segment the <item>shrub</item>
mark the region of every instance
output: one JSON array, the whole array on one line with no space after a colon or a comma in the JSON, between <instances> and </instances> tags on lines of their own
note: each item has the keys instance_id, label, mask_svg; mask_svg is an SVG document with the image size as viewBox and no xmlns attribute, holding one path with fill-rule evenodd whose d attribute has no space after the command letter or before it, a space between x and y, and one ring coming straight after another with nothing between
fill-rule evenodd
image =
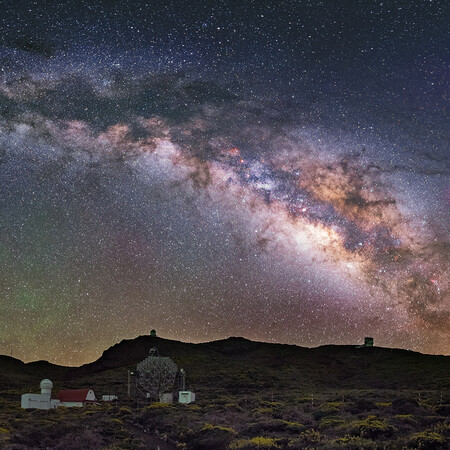
<instances>
[{"instance_id":1,"label":"shrub","mask_svg":"<svg viewBox=\"0 0 450 450\"><path fill-rule=\"evenodd\" d=\"M115 443L106 447L99 447L104 449L105 450L148 450L148 446L144 444L144 443L141 439L135 438L127 438L122 440L119 444ZM94 447L88 447L87 448L91 449Z\"/></svg>"},{"instance_id":2,"label":"shrub","mask_svg":"<svg viewBox=\"0 0 450 450\"><path fill-rule=\"evenodd\" d=\"M197 411L201 410L201 407L198 405L192 404L194 405L188 405L188 409L191 411Z\"/></svg>"},{"instance_id":3,"label":"shrub","mask_svg":"<svg viewBox=\"0 0 450 450\"><path fill-rule=\"evenodd\" d=\"M394 429L389 425L385 419L380 419L375 416L371 415L364 419L359 421L354 422L351 432L352 435L358 435L365 438L375 438L382 435L386 436L392 434Z\"/></svg>"},{"instance_id":4,"label":"shrub","mask_svg":"<svg viewBox=\"0 0 450 450\"><path fill-rule=\"evenodd\" d=\"M363 438L356 436L345 435L345 436L337 439L332 442L332 448L338 447L342 447L351 450L357 450L367 448L371 449L376 448L376 443L372 440Z\"/></svg>"},{"instance_id":5,"label":"shrub","mask_svg":"<svg viewBox=\"0 0 450 450\"><path fill-rule=\"evenodd\" d=\"M113 418L109 420L111 421L111 422L120 426L124 425L123 424L123 421L120 419L116 418Z\"/></svg>"},{"instance_id":6,"label":"shrub","mask_svg":"<svg viewBox=\"0 0 450 450\"><path fill-rule=\"evenodd\" d=\"M118 412L120 416L127 416L132 414L132 410L130 408L126 407L120 407Z\"/></svg>"},{"instance_id":7,"label":"shrub","mask_svg":"<svg viewBox=\"0 0 450 450\"><path fill-rule=\"evenodd\" d=\"M298 432L304 429L304 425L299 423L293 422L289 422L284 420L278 419L269 420L261 421L253 423L248 426L247 431L250 434L266 433L268 432L275 433L279 433L287 431L294 432Z\"/></svg>"},{"instance_id":8,"label":"shrub","mask_svg":"<svg viewBox=\"0 0 450 450\"><path fill-rule=\"evenodd\" d=\"M438 422L433 428L433 430L434 432L442 434L443 436L447 436L450 437L450 423L440 422Z\"/></svg>"},{"instance_id":9,"label":"shrub","mask_svg":"<svg viewBox=\"0 0 450 450\"><path fill-rule=\"evenodd\" d=\"M317 431L313 430L308 430L300 434L300 438L293 439L289 440L288 445L288 449L299 449L297 450L304 449L310 447L315 447L321 439L320 435Z\"/></svg>"},{"instance_id":10,"label":"shrub","mask_svg":"<svg viewBox=\"0 0 450 450\"><path fill-rule=\"evenodd\" d=\"M228 427L218 426L207 423L201 428L199 433L191 435L188 442L188 448L202 450L215 449L219 450L228 448L231 442L237 433L234 429Z\"/></svg>"},{"instance_id":11,"label":"shrub","mask_svg":"<svg viewBox=\"0 0 450 450\"><path fill-rule=\"evenodd\" d=\"M286 425L286 429L287 431L296 432L300 431L305 428L305 425L301 424L302 423L294 422L284 421Z\"/></svg>"},{"instance_id":12,"label":"shrub","mask_svg":"<svg viewBox=\"0 0 450 450\"><path fill-rule=\"evenodd\" d=\"M146 409L160 409L169 408L170 406L170 404L164 403L155 402L145 408Z\"/></svg>"},{"instance_id":13,"label":"shrub","mask_svg":"<svg viewBox=\"0 0 450 450\"><path fill-rule=\"evenodd\" d=\"M232 449L250 450L251 449L272 449L281 448L278 444L279 440L277 439L265 437L255 437L250 439L240 439L232 442L229 448Z\"/></svg>"},{"instance_id":14,"label":"shrub","mask_svg":"<svg viewBox=\"0 0 450 450\"><path fill-rule=\"evenodd\" d=\"M340 405L341 407L342 403L336 402L328 402L330 403L325 403L321 405L318 409L313 412L313 415L316 420L320 420L321 418L339 413Z\"/></svg>"},{"instance_id":15,"label":"shrub","mask_svg":"<svg viewBox=\"0 0 450 450\"><path fill-rule=\"evenodd\" d=\"M115 439L119 439L127 437L128 433L123 426L123 422L120 419L114 418L108 420L104 420L101 424L102 434L111 438Z\"/></svg>"},{"instance_id":16,"label":"shrub","mask_svg":"<svg viewBox=\"0 0 450 450\"><path fill-rule=\"evenodd\" d=\"M320 406L323 406L329 409L335 409L337 410L345 403L341 402L327 402Z\"/></svg>"},{"instance_id":17,"label":"shrub","mask_svg":"<svg viewBox=\"0 0 450 450\"><path fill-rule=\"evenodd\" d=\"M202 431L211 430L218 430L223 431L234 434L237 434L235 430L229 427L217 426L207 423L206 422L202 428Z\"/></svg>"},{"instance_id":18,"label":"shrub","mask_svg":"<svg viewBox=\"0 0 450 450\"><path fill-rule=\"evenodd\" d=\"M303 409L298 407L288 406L282 410L278 416L282 419L287 421L292 422L300 423L308 425L312 425L314 421L312 417L309 413L306 413Z\"/></svg>"},{"instance_id":19,"label":"shrub","mask_svg":"<svg viewBox=\"0 0 450 450\"><path fill-rule=\"evenodd\" d=\"M424 431L426 432L417 433L412 436L409 440L408 444L414 448L423 449L442 449L446 448L446 440L441 434L434 432L428 431Z\"/></svg>"},{"instance_id":20,"label":"shrub","mask_svg":"<svg viewBox=\"0 0 450 450\"><path fill-rule=\"evenodd\" d=\"M346 422L342 419L338 417L328 417L326 418L325 418L320 422L319 427L321 429L333 428L341 425L345 423Z\"/></svg>"},{"instance_id":21,"label":"shrub","mask_svg":"<svg viewBox=\"0 0 450 450\"><path fill-rule=\"evenodd\" d=\"M300 435L300 439L304 444L309 445L318 443L321 439L321 436L319 432L313 429L312 429L304 431Z\"/></svg>"},{"instance_id":22,"label":"shrub","mask_svg":"<svg viewBox=\"0 0 450 450\"><path fill-rule=\"evenodd\" d=\"M402 423L413 424L417 424L417 420L410 414L405 414L407 415L395 415L393 419L397 421L394 423Z\"/></svg>"},{"instance_id":23,"label":"shrub","mask_svg":"<svg viewBox=\"0 0 450 450\"><path fill-rule=\"evenodd\" d=\"M296 450L304 449L305 447L303 442L299 439L290 439L287 446L289 449Z\"/></svg>"},{"instance_id":24,"label":"shrub","mask_svg":"<svg viewBox=\"0 0 450 450\"><path fill-rule=\"evenodd\" d=\"M272 414L273 410L270 408L257 408L252 410L252 413L259 415L270 414Z\"/></svg>"},{"instance_id":25,"label":"shrub","mask_svg":"<svg viewBox=\"0 0 450 450\"><path fill-rule=\"evenodd\" d=\"M392 403L390 402L378 402L374 404L379 408L387 408L392 406Z\"/></svg>"},{"instance_id":26,"label":"shrub","mask_svg":"<svg viewBox=\"0 0 450 450\"><path fill-rule=\"evenodd\" d=\"M98 412L93 410L87 410L82 412L82 416L90 416L98 414Z\"/></svg>"}]
</instances>

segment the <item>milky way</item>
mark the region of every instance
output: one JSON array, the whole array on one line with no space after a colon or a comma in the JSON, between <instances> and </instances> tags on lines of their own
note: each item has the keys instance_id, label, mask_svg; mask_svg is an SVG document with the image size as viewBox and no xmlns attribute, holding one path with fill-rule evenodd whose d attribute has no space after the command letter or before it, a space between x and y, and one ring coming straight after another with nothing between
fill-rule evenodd
<instances>
[{"instance_id":1,"label":"milky way","mask_svg":"<svg viewBox=\"0 0 450 450\"><path fill-rule=\"evenodd\" d=\"M99 2L77 10L74 2L50 8L8 2L2 22L3 36L0 53L0 351L26 360L45 359L63 364L81 364L92 360L111 344L155 329L164 337L198 342L236 335L259 340L314 346L330 343L359 344L367 334L379 345L450 354L449 253L450 201L446 63L446 2L386 2L375 5L355 1L351 8L306 2L276 2L192 4L192 11L175 2L164 6L137 4L131 8Z\"/></svg>"}]
</instances>

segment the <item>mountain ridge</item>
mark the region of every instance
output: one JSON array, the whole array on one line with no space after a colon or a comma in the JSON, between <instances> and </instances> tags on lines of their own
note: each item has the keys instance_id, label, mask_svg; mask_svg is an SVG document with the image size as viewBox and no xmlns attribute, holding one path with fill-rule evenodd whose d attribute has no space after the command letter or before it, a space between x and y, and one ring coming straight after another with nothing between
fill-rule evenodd
<instances>
[{"instance_id":1,"label":"mountain ridge","mask_svg":"<svg viewBox=\"0 0 450 450\"><path fill-rule=\"evenodd\" d=\"M133 370L140 361L147 357L151 348L156 347L160 355L172 358L180 368L184 368L191 383L198 389L206 391L229 390L237 393L265 389L323 389L331 387L342 389L384 389L411 388L420 389L435 388L440 389L450 386L450 356L425 354L401 349L378 347L363 347L347 345L326 345L313 348L302 347L289 344L267 343L236 337L201 343L190 343L144 335L131 339L125 339L105 350L97 360L77 367L60 366L44 361L25 363L9 356L0 356L0 381L12 387L31 383L38 384L38 378L50 378L60 384L72 386L97 385L101 386L114 379L123 379L126 370Z\"/></svg>"}]
</instances>

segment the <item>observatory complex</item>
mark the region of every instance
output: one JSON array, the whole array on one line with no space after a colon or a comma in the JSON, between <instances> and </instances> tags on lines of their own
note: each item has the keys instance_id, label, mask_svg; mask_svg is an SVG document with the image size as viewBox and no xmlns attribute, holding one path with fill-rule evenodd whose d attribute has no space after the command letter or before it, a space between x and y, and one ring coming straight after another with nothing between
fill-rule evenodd
<instances>
[{"instance_id":1,"label":"observatory complex","mask_svg":"<svg viewBox=\"0 0 450 450\"><path fill-rule=\"evenodd\" d=\"M25 409L32 408L47 410L61 406L70 407L81 407L89 403L95 402L97 399L93 390L91 389L67 390L63 390L59 391L57 400L50 397L53 386L52 380L45 379L40 382L41 393L39 394L28 393L21 396L21 407Z\"/></svg>"}]
</instances>

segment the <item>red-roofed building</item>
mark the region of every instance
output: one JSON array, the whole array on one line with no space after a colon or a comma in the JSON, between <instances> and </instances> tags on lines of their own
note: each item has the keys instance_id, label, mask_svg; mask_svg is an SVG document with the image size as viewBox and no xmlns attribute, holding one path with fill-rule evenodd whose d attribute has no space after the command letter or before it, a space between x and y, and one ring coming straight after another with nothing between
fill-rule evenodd
<instances>
[{"instance_id":1,"label":"red-roofed building","mask_svg":"<svg viewBox=\"0 0 450 450\"><path fill-rule=\"evenodd\" d=\"M59 399L61 403L60 405L69 407L76 406L82 406L87 403L94 402L97 400L93 390L91 389L81 389L77 390L63 390L59 391L58 395L58 399Z\"/></svg>"}]
</instances>

